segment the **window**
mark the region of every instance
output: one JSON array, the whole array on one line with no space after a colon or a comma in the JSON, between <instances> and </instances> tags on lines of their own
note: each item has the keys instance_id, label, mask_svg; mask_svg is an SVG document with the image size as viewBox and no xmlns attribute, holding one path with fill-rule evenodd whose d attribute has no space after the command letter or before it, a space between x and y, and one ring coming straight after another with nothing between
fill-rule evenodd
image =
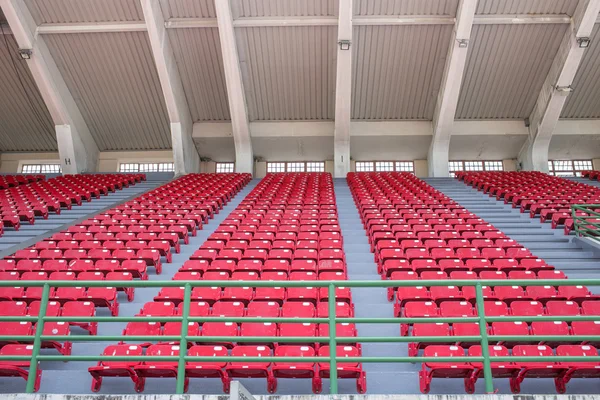
<instances>
[{"instance_id":1,"label":"window","mask_svg":"<svg viewBox=\"0 0 600 400\"><path fill-rule=\"evenodd\" d=\"M233 173L234 171L234 163L216 163L216 173Z\"/></svg>"},{"instance_id":2,"label":"window","mask_svg":"<svg viewBox=\"0 0 600 400\"><path fill-rule=\"evenodd\" d=\"M455 177L455 172L462 171L464 170L463 162L461 161L450 161L449 164L449 172L451 177Z\"/></svg>"},{"instance_id":3,"label":"window","mask_svg":"<svg viewBox=\"0 0 600 400\"><path fill-rule=\"evenodd\" d=\"M582 171L587 170L593 169L592 160L552 160L548 162L549 170L549 174L557 176L581 176Z\"/></svg>"},{"instance_id":4,"label":"window","mask_svg":"<svg viewBox=\"0 0 600 400\"><path fill-rule=\"evenodd\" d=\"M451 177L455 177L455 173L458 171L502 171L504 170L502 161L449 161L449 172Z\"/></svg>"},{"instance_id":5,"label":"window","mask_svg":"<svg viewBox=\"0 0 600 400\"><path fill-rule=\"evenodd\" d=\"M23 164L21 173L62 173L62 169L60 164Z\"/></svg>"},{"instance_id":6,"label":"window","mask_svg":"<svg viewBox=\"0 0 600 400\"><path fill-rule=\"evenodd\" d=\"M356 168L355 166L356 172L373 172L374 170L374 163L372 162L356 162Z\"/></svg>"},{"instance_id":7,"label":"window","mask_svg":"<svg viewBox=\"0 0 600 400\"><path fill-rule=\"evenodd\" d=\"M395 167L396 171L401 172L409 172L414 173L414 162L410 161L401 161L395 163Z\"/></svg>"},{"instance_id":8,"label":"window","mask_svg":"<svg viewBox=\"0 0 600 400\"><path fill-rule=\"evenodd\" d=\"M307 162L306 164L306 168L307 172L324 172L325 170L325 163L323 162Z\"/></svg>"},{"instance_id":9,"label":"window","mask_svg":"<svg viewBox=\"0 0 600 400\"><path fill-rule=\"evenodd\" d=\"M394 171L394 164L393 162L389 162L385 161L387 162L376 162L375 165L375 170L378 172L387 172Z\"/></svg>"},{"instance_id":10,"label":"window","mask_svg":"<svg viewBox=\"0 0 600 400\"><path fill-rule=\"evenodd\" d=\"M301 162L289 162L291 163L287 163L287 172L305 172L305 163Z\"/></svg>"},{"instance_id":11,"label":"window","mask_svg":"<svg viewBox=\"0 0 600 400\"><path fill-rule=\"evenodd\" d=\"M281 162L269 162L267 165L267 173L280 173L285 172L285 167L286 167L285 163Z\"/></svg>"},{"instance_id":12,"label":"window","mask_svg":"<svg viewBox=\"0 0 600 400\"><path fill-rule=\"evenodd\" d=\"M161 162L159 163L121 163L119 167L119 172L124 172L128 173L137 172L174 172L174 162Z\"/></svg>"}]
</instances>

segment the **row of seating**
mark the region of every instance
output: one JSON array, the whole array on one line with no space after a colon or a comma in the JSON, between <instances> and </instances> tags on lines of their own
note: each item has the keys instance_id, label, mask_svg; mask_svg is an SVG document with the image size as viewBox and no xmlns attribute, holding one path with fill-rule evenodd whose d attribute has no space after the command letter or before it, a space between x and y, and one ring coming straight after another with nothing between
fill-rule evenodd
<instances>
[{"instance_id":1,"label":"row of seating","mask_svg":"<svg viewBox=\"0 0 600 400\"><path fill-rule=\"evenodd\" d=\"M573 229L573 222L571 212L571 204L597 204L600 200L600 188L559 177L549 175L539 172L461 172L456 175L457 179L461 180L479 190L499 200L503 199L505 204L512 204L513 209L519 207L522 213L529 212L531 219L539 215L541 222L551 221L551 225L553 229L564 226L566 235Z\"/></svg>"},{"instance_id":2,"label":"row of seating","mask_svg":"<svg viewBox=\"0 0 600 400\"><path fill-rule=\"evenodd\" d=\"M21 185L25 185L34 182L42 181L46 179L45 175L40 174L36 175L28 174L30 175L0 175L0 190L2 190L13 187Z\"/></svg>"},{"instance_id":3,"label":"row of seating","mask_svg":"<svg viewBox=\"0 0 600 400\"><path fill-rule=\"evenodd\" d=\"M598 179L600 176L600 171L592 170L586 170L582 171L582 177L587 178L591 180L598 180Z\"/></svg>"},{"instance_id":4,"label":"row of seating","mask_svg":"<svg viewBox=\"0 0 600 400\"><path fill-rule=\"evenodd\" d=\"M338 220L331 175L322 173L304 173L300 174L268 174L221 224L202 246L184 264L175 276L174 280L235 280L249 282L244 288L198 287L192 289L190 311L193 316L310 318L328 316L328 290L310 287L310 282L320 279L346 280L346 266ZM200 324L193 323L187 328L191 334L202 336L229 336L239 338L234 342L218 343L221 354L225 354L229 348L232 355L313 355L328 352L328 346L319 346L314 338L328 334L328 326L309 323L235 322L207 322ZM220 363L201 362L187 364L186 377L222 377L224 392L229 390L228 381L232 378L266 378L268 392L276 391L278 378L311 378L314 393L321 392L321 379L329 377L328 364L318 365L311 363L267 363L245 362ZM183 287L167 287L160 290L153 302L145 304L139 315L165 316L181 314L184 291ZM123 332L125 341L127 336L140 333L161 336L172 332L179 334L181 323L150 324L131 321ZM358 393L366 392L366 375L360 363L340 363L338 369L339 378L356 379ZM340 288L336 293L336 315L349 317L353 315L353 306L349 288ZM308 287L290 288L254 288L251 282L259 280L288 280L306 281ZM102 376L112 376L112 367L101 362L89 371L95 378L95 390L99 389ZM174 373L164 372L149 375L134 366L132 374L128 374L134 382L143 382L146 377L172 377ZM360 345L338 346L338 355L360 356ZM306 336L306 343L289 345L277 342L276 337ZM250 345L243 339L250 336L274 337L274 343ZM356 336L354 324L338 324L341 335ZM214 347L200 341L196 344L212 355ZM157 369L164 363L145 362Z\"/></svg>"},{"instance_id":5,"label":"row of seating","mask_svg":"<svg viewBox=\"0 0 600 400\"><path fill-rule=\"evenodd\" d=\"M485 279L505 280L509 284L511 279L566 279L565 274L531 254L528 250L477 216L411 174L391 173L356 173L348 175L348 181L378 265L378 270L383 279L410 281L450 279L470 280ZM583 286L572 286L561 284L545 286L483 286L485 314L489 316L547 316L600 315L600 299ZM475 288L471 286L414 286L389 289L388 298L395 301L394 310L396 316L412 318L435 317L477 317ZM401 335L416 337L409 345L409 356L417 356L421 350L430 355L441 349L447 354L451 345L463 356L462 347L477 349L478 342L464 343L452 338L460 336L479 336L481 330L477 322L401 324ZM563 336L600 335L600 321L575 321L571 323L559 320L528 322L522 321L489 323L486 329L489 334L510 336L551 335ZM469 368L461 369L450 363L424 363L420 375L421 391L427 393L432 377L448 377L465 378L465 389L472 394L476 378L481 373L469 363L462 363ZM418 341L419 336L448 336L448 342L435 345ZM490 341L491 344L513 349L536 342ZM536 345L549 347L550 351L557 346L570 345L572 341L545 342L541 339ZM513 390L519 391L516 379L512 386ZM577 344L586 345L591 344L582 340ZM470 174L458 174L464 179Z\"/></svg>"},{"instance_id":6,"label":"row of seating","mask_svg":"<svg viewBox=\"0 0 600 400\"><path fill-rule=\"evenodd\" d=\"M251 179L249 174L190 174L175 180L105 213L101 218L92 218L58 233L47 239L0 261L0 280L32 280L43 281L61 280L106 281L106 287L69 287L53 288L50 293L47 315L69 317L91 317L96 315L98 306L108 306L114 316L118 313L118 291L124 292L130 302L134 297L134 288L111 286L110 281L127 281L135 278L148 279L148 267L153 265L159 274L163 260L169 262L171 250L180 251L181 241L187 243L189 234L193 234L237 192ZM0 316L38 315L42 288L3 288ZM155 220L148 226L124 222L123 218L107 220L106 214L116 217L124 215L114 210L127 210L127 217L134 221L141 221L146 217L145 210L149 203L158 214L163 209L171 211L180 208L190 215L169 216L164 226ZM94 322L61 322L59 330L56 323L45 323L44 335L71 335L70 326L77 326L96 336L98 325ZM0 321L0 333L13 334L34 335L36 325ZM27 379L27 362L1 362L0 367L0 376L19 376ZM29 345L17 343L1 343L0 351L5 355L22 355L32 353ZM65 355L71 351L71 342L42 344L45 347L54 347ZM129 182L105 182L100 191L116 190ZM42 373L38 371L36 390ZM124 234L118 239L110 236ZM99 235L98 241L92 235ZM115 232L108 232L110 227Z\"/></svg>"},{"instance_id":7,"label":"row of seating","mask_svg":"<svg viewBox=\"0 0 600 400\"><path fill-rule=\"evenodd\" d=\"M520 393L521 383L527 378L553 378L557 393L565 393L567 383L573 378L600 378L600 370L597 362L558 362L502 361L500 362L492 362L492 376L497 379L509 379L511 391L516 394ZM464 379L466 393L474 393L477 380L483 377L483 362L426 362L419 373L421 393L429 393L432 378L460 378ZM524 344L512 347L512 356L517 357L546 356L585 357L598 357L598 351L595 347L588 345L560 345L555 350L545 345L536 345ZM424 350L424 357L465 357L465 351L462 347L453 345L431 345ZM505 357L511 357L511 352L503 345L490 345L489 350L490 356ZM470 346L467 356L478 357L482 355L482 346Z\"/></svg>"},{"instance_id":8,"label":"row of seating","mask_svg":"<svg viewBox=\"0 0 600 400\"><path fill-rule=\"evenodd\" d=\"M16 230L20 229L21 222L27 222L33 225L36 217L48 218L49 212L60 214L61 208L71 209L72 205L82 205L82 200L91 201L92 197L99 198L101 194L105 195L110 191L118 190L145 179L145 174L91 174L89 175L76 175L62 176L45 180L36 179L29 183L0 190L0 212L4 226L12 227Z\"/></svg>"}]
</instances>

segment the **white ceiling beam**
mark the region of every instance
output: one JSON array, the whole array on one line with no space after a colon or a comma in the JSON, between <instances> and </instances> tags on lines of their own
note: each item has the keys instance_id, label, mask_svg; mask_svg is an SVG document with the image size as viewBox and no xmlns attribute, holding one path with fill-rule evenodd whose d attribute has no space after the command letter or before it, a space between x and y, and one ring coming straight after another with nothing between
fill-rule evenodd
<instances>
[{"instance_id":1,"label":"white ceiling beam","mask_svg":"<svg viewBox=\"0 0 600 400\"><path fill-rule=\"evenodd\" d=\"M580 47L579 40L583 38L589 39L600 11L600 0L581 0L576 9L571 27L565 34L553 62L550 70L545 80L530 118L529 137L520 152L519 159L522 169L548 172L548 152L551 139L555 130L575 76L587 48Z\"/></svg>"},{"instance_id":2,"label":"white ceiling beam","mask_svg":"<svg viewBox=\"0 0 600 400\"><path fill-rule=\"evenodd\" d=\"M223 57L223 61L230 113L232 124L236 158L236 172L253 173L253 153L245 93L243 85L240 62L237 47L230 0L215 0L215 8L217 17L220 42Z\"/></svg>"},{"instance_id":3,"label":"white ceiling beam","mask_svg":"<svg viewBox=\"0 0 600 400\"><path fill-rule=\"evenodd\" d=\"M20 49L26 49L31 51L30 58L26 61L38 88L53 120L57 137L57 142L63 173L70 174L96 171L99 150L80 111L59 70L43 38L35 34L37 26L28 8L22 0L0 0L0 6L10 26L11 30Z\"/></svg>"},{"instance_id":4,"label":"white ceiling beam","mask_svg":"<svg viewBox=\"0 0 600 400\"><path fill-rule=\"evenodd\" d=\"M192 139L193 122L187 101L185 96L185 92L165 25L165 19L159 3L154 0L141 0L141 4L149 39L170 121L170 125L175 173L176 176L200 171L200 157Z\"/></svg>"},{"instance_id":5,"label":"white ceiling beam","mask_svg":"<svg viewBox=\"0 0 600 400\"><path fill-rule=\"evenodd\" d=\"M448 169L449 149L450 142L466 61L473 22L477 5L477 0L461 0L458 5L457 20L450 44L445 66L441 87L439 91L433 118L433 136L428 155L429 175L435 177L447 177L449 173Z\"/></svg>"},{"instance_id":6,"label":"white ceiling beam","mask_svg":"<svg viewBox=\"0 0 600 400\"><path fill-rule=\"evenodd\" d=\"M119 22L67 23L47 23L39 25L37 29L37 34L99 33L106 32L123 32L146 31L146 23L133 21L123 21ZM265 27L318 26L337 26L339 18L332 16L322 17L241 17L234 20L232 25L236 28ZM358 26L428 25L454 25L457 19L453 17L432 15L410 16L383 16L371 15L369 16L353 16L353 25ZM571 24L571 17L565 14L537 15L520 14L508 15L498 14L496 15L476 15L473 21L474 25L565 24ZM218 27L217 18L171 18L165 21L165 27L169 29L208 28ZM595 22L600 24L600 16Z\"/></svg>"},{"instance_id":7,"label":"white ceiling beam","mask_svg":"<svg viewBox=\"0 0 600 400\"><path fill-rule=\"evenodd\" d=\"M337 49L336 83L335 104L334 145L334 177L339 178L345 178L350 170L350 147L351 113L352 81L352 53L354 44L352 42L353 25L352 16L352 0L339 0L338 42Z\"/></svg>"}]
</instances>

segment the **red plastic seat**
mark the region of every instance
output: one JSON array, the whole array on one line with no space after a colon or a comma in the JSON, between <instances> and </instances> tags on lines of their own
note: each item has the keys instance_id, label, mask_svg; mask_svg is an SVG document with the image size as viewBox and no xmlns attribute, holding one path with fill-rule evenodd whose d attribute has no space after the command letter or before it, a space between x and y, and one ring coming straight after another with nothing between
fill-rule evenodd
<instances>
[{"instance_id":1,"label":"red plastic seat","mask_svg":"<svg viewBox=\"0 0 600 400\"><path fill-rule=\"evenodd\" d=\"M542 361L538 362L514 362L521 370L518 376L511 380L511 388L514 393L519 393L521 383L527 378L555 378L555 387L558 393L565 393L566 389L564 385L564 381L560 379L556 379L562 376L568 370L559 363L550 361ZM543 345L518 345L513 348L512 354L516 357L521 356L554 356L553 351L549 346Z\"/></svg>"},{"instance_id":2,"label":"red plastic seat","mask_svg":"<svg viewBox=\"0 0 600 400\"><path fill-rule=\"evenodd\" d=\"M515 363L503 361L504 362L491 362L491 369L493 378L498 379L504 378L515 379L518 375L521 369L514 364ZM509 357L509 351L505 346L495 345L491 345L488 347L490 356L495 357ZM475 369L471 378L473 387L478 379L484 376L483 369L483 363L479 362L472 362L471 364ZM482 357L482 347L479 345L469 347L468 352L468 356L473 357Z\"/></svg>"},{"instance_id":3,"label":"red plastic seat","mask_svg":"<svg viewBox=\"0 0 600 400\"><path fill-rule=\"evenodd\" d=\"M270 362L232 362L225 368L230 377L235 378L267 378L267 389L269 393L275 393L277 387L277 383L276 379L273 375ZM234 347L231 352L231 355L235 357L267 357L271 356L271 349L266 346L245 345Z\"/></svg>"},{"instance_id":4,"label":"red plastic seat","mask_svg":"<svg viewBox=\"0 0 600 400\"><path fill-rule=\"evenodd\" d=\"M185 369L186 377L191 378L220 378L222 381L223 389L224 393L229 393L231 379L225 369L227 363L224 361L187 361ZM188 351L188 356L215 357L224 357L228 355L227 347L210 345L193 345Z\"/></svg>"},{"instance_id":5,"label":"red plastic seat","mask_svg":"<svg viewBox=\"0 0 600 400\"><path fill-rule=\"evenodd\" d=\"M362 364L357 362L338 362L337 365L338 379L356 379L357 393L363 394L367 391L366 373L362 368ZM336 348L336 357L361 357L361 350L360 345L355 346L339 345ZM322 362L318 364L320 378L328 379L330 376L330 364ZM323 346L319 348L318 356L327 357L330 355L330 350L329 346Z\"/></svg>"},{"instance_id":6,"label":"red plastic seat","mask_svg":"<svg viewBox=\"0 0 600 400\"><path fill-rule=\"evenodd\" d=\"M133 366L135 372L141 382L142 388L138 391L143 391L143 387L146 378L177 378L178 361L144 361ZM165 344L156 344L148 347L146 351L146 356L178 356L180 349L179 345ZM189 378L186 377L184 381L184 392L186 392L189 384Z\"/></svg>"},{"instance_id":7,"label":"red plastic seat","mask_svg":"<svg viewBox=\"0 0 600 400\"><path fill-rule=\"evenodd\" d=\"M29 376L30 362L29 360L24 360L20 361L0 361L0 377L20 377L27 381ZM31 356L33 351L33 345L17 344L7 344L0 349L0 356ZM42 370L38 367L34 384L34 392L38 391L40 386Z\"/></svg>"},{"instance_id":8,"label":"red plastic seat","mask_svg":"<svg viewBox=\"0 0 600 400\"><path fill-rule=\"evenodd\" d=\"M87 368L92 377L92 384L91 388L93 392L98 392L101 388L103 377L128 377L133 381L136 392L141 392L144 388L145 381L137 376L134 367L140 364L140 361L99 361L96 367ZM124 357L133 356L142 356L143 352L143 346L126 344L120 344L118 345L109 345L102 353L103 356L120 356Z\"/></svg>"},{"instance_id":9,"label":"red plastic seat","mask_svg":"<svg viewBox=\"0 0 600 400\"><path fill-rule=\"evenodd\" d=\"M314 362L275 362L272 367L274 378L312 379L312 390L316 395L322 391L322 382L316 371ZM275 356L280 357L315 357L315 349L309 346L287 345L280 345L275 350Z\"/></svg>"},{"instance_id":10,"label":"red plastic seat","mask_svg":"<svg viewBox=\"0 0 600 400\"><path fill-rule=\"evenodd\" d=\"M427 362L422 364L422 368L419 374L420 389L422 393L427 394L430 390L431 381L435 378L460 378L464 379L466 393L474 393L474 382L470 379L475 367L465 362ZM465 357L464 349L458 346L436 345L430 345L425 348L424 353L424 357Z\"/></svg>"},{"instance_id":11,"label":"red plastic seat","mask_svg":"<svg viewBox=\"0 0 600 400\"><path fill-rule=\"evenodd\" d=\"M560 365L569 369L558 379L562 380L561 387L565 386L571 379L582 378L600 378L600 369L597 362L566 362L562 361ZM587 345L561 345L556 348L556 355L564 357L585 357L589 356L594 357L598 356L598 350L594 347Z\"/></svg>"}]
</instances>

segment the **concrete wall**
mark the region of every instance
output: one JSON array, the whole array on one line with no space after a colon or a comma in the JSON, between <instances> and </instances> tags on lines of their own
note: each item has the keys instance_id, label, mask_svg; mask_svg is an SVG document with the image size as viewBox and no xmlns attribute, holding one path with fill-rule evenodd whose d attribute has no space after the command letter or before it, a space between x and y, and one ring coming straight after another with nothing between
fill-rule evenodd
<instances>
[{"instance_id":1,"label":"concrete wall","mask_svg":"<svg viewBox=\"0 0 600 400\"><path fill-rule=\"evenodd\" d=\"M424 178L428 177L428 161L426 160L414 160L415 175L420 178Z\"/></svg>"},{"instance_id":2,"label":"concrete wall","mask_svg":"<svg viewBox=\"0 0 600 400\"><path fill-rule=\"evenodd\" d=\"M124 152L101 152L98 161L98 172L118 172L119 165L122 163L133 163L156 162L173 162L173 152L170 150L163 150L159 151L146 151Z\"/></svg>"},{"instance_id":3,"label":"concrete wall","mask_svg":"<svg viewBox=\"0 0 600 400\"><path fill-rule=\"evenodd\" d=\"M593 159L592 161L593 169L596 170L600 170L600 159Z\"/></svg>"},{"instance_id":4,"label":"concrete wall","mask_svg":"<svg viewBox=\"0 0 600 400\"><path fill-rule=\"evenodd\" d=\"M254 178L263 178L266 176L267 170L267 163L263 161L259 162L255 162L254 171Z\"/></svg>"},{"instance_id":5,"label":"concrete wall","mask_svg":"<svg viewBox=\"0 0 600 400\"><path fill-rule=\"evenodd\" d=\"M20 173L23 164L43 164L45 163L60 164L59 152L36 152L34 153L6 153L0 154L0 173L11 174Z\"/></svg>"},{"instance_id":6,"label":"concrete wall","mask_svg":"<svg viewBox=\"0 0 600 400\"><path fill-rule=\"evenodd\" d=\"M517 171L518 163L519 162L515 159L506 159L501 162L503 162L503 166L505 171Z\"/></svg>"}]
</instances>

